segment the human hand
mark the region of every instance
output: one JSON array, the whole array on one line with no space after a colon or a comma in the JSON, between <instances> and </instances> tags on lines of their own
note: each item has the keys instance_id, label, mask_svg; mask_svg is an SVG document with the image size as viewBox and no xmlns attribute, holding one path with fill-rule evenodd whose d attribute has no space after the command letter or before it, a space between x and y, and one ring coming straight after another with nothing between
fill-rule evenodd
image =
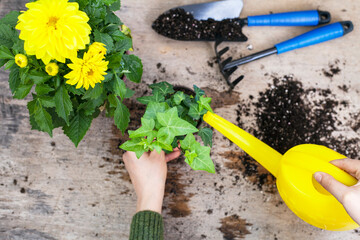
<instances>
[{"instance_id":1,"label":"human hand","mask_svg":"<svg viewBox=\"0 0 360 240\"><path fill-rule=\"evenodd\" d=\"M314 174L315 179L329 192L336 197L338 201L342 204L352 219L359 224L360 224L360 160L344 159L339 160L335 160L330 163L342 169L354 177L359 180L358 184L349 187L337 181L333 177L326 173L318 172Z\"/></svg>"},{"instance_id":2,"label":"human hand","mask_svg":"<svg viewBox=\"0 0 360 240\"><path fill-rule=\"evenodd\" d=\"M123 159L126 168L130 175L131 180L134 186L137 197L137 212L147 210L153 211L161 213L163 199L164 195L167 172L167 162L179 157L182 152L177 148L171 153L166 155L163 151L159 154L156 151L144 153L140 159L137 158L134 152L127 152L123 155Z\"/></svg>"}]
</instances>

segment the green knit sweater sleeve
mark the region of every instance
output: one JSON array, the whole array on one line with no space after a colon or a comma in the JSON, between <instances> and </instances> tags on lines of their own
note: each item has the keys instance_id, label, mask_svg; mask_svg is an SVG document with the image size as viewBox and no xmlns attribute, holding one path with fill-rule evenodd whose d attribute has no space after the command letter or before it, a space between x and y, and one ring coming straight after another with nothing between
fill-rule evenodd
<instances>
[{"instance_id":1,"label":"green knit sweater sleeve","mask_svg":"<svg viewBox=\"0 0 360 240\"><path fill-rule=\"evenodd\" d=\"M161 214L151 211L143 211L136 213L133 217L131 225L131 228L129 240L163 240L164 238L163 234L164 236L163 220Z\"/></svg>"}]
</instances>

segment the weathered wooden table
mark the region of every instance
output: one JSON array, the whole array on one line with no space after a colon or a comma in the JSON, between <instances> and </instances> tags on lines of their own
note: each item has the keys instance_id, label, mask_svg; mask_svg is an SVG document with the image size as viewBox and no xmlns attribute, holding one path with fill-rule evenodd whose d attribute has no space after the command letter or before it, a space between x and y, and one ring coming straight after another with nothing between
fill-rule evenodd
<instances>
[{"instance_id":1,"label":"weathered wooden table","mask_svg":"<svg viewBox=\"0 0 360 240\"><path fill-rule=\"evenodd\" d=\"M47 134L30 130L26 100L13 100L8 85L8 72L0 71L0 239L127 239L131 218L135 211L136 197L121 159L121 152L117 147L124 138L114 126L112 120L102 115L94 121L87 135L77 149L73 145L61 131L55 131L53 140ZM238 85L232 95L227 92L227 88L213 60L213 43L173 41L158 35L151 28L151 23L162 12L172 7L201 1L188 0L166 1L124 0L119 16L133 31L136 54L142 58L144 66L143 84L133 87L141 95L153 81L165 81L190 87L194 84L206 89L207 93L213 97L216 104L216 112L231 121L236 122L236 112L240 99L246 99L250 94L257 96L259 91L263 91L271 81L271 75L281 76L291 74L306 86L329 88L340 100L345 99L351 106L340 113L345 117L360 110L359 50L360 2L349 0L266 1L258 0L246 1L242 16L294 10L319 9L331 11L334 20L352 20L356 26L354 32L342 39L278 56L274 56L244 66L237 73L246 73L246 79ZM242 151L216 132L212 157L217 166L217 175L193 171L180 160L170 164L163 216L165 221L166 239L172 240L181 239L300 239L317 240L360 239L360 231L338 232L322 231L307 224L295 216L285 205L271 184L262 189L256 187L257 179L243 177L241 163ZM246 43L232 43L230 54L236 57L266 48L278 42L307 31L307 28L258 27L244 29L250 40ZM12 9L24 9L25 0L0 0L0 16ZM131 100L133 127L137 125L136 113L143 111L143 107ZM323 73L330 65L337 64L341 71L336 75L330 77ZM349 129L346 134L360 138L360 133ZM337 87L344 84L352 87L346 93ZM251 43L253 50L246 48Z\"/></svg>"}]
</instances>

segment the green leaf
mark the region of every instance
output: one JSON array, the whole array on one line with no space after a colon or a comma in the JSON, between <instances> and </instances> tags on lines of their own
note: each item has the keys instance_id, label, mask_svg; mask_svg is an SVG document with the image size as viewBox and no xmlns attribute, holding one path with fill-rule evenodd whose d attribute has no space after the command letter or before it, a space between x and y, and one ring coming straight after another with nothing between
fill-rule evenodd
<instances>
[{"instance_id":1,"label":"green leaf","mask_svg":"<svg viewBox=\"0 0 360 240\"><path fill-rule=\"evenodd\" d=\"M156 102L150 102L147 107L144 116L143 114L143 118L151 119L155 119L156 118L156 114L159 113L165 112L169 108L168 104L164 102L160 103Z\"/></svg>"},{"instance_id":2,"label":"green leaf","mask_svg":"<svg viewBox=\"0 0 360 240\"><path fill-rule=\"evenodd\" d=\"M66 124L63 128L64 134L66 134L74 144L77 147L80 142L83 138L90 127L91 126L92 118L91 116L87 116L80 111L79 111L70 119L70 123L67 127Z\"/></svg>"},{"instance_id":3,"label":"green leaf","mask_svg":"<svg viewBox=\"0 0 360 240\"><path fill-rule=\"evenodd\" d=\"M108 67L109 69L113 69L117 71L122 65L123 52L117 52L115 53L110 55L105 59L108 61L109 61Z\"/></svg>"},{"instance_id":4,"label":"green leaf","mask_svg":"<svg viewBox=\"0 0 360 240\"><path fill-rule=\"evenodd\" d=\"M162 94L164 95L171 94L175 92L172 85L167 82L162 82L154 84L153 84L149 86L153 91L153 92L158 91Z\"/></svg>"},{"instance_id":5,"label":"green leaf","mask_svg":"<svg viewBox=\"0 0 360 240\"><path fill-rule=\"evenodd\" d=\"M195 94L195 100L198 101L199 101L199 100L201 96L205 95L205 92L201 89L199 88L195 85L193 85L196 96Z\"/></svg>"},{"instance_id":6,"label":"green leaf","mask_svg":"<svg viewBox=\"0 0 360 240\"><path fill-rule=\"evenodd\" d=\"M0 60L0 67L4 66L8 61L9 60L1 59Z\"/></svg>"},{"instance_id":7,"label":"green leaf","mask_svg":"<svg viewBox=\"0 0 360 240\"><path fill-rule=\"evenodd\" d=\"M215 167L210 157L210 152L211 148L209 147L202 146L198 143L194 145L195 149L195 153L197 154L197 157L194 158L192 162L185 160L190 166L192 169L197 170L201 170L206 171L210 173L215 173Z\"/></svg>"},{"instance_id":8,"label":"green leaf","mask_svg":"<svg viewBox=\"0 0 360 240\"><path fill-rule=\"evenodd\" d=\"M137 158L140 158L146 150L144 149L144 145L141 144L142 140L142 138L136 138L125 142L125 143L120 146L120 148L127 151L131 151L136 153Z\"/></svg>"},{"instance_id":9,"label":"green leaf","mask_svg":"<svg viewBox=\"0 0 360 240\"><path fill-rule=\"evenodd\" d=\"M95 87L93 88L89 88L91 89L86 90L84 96L83 95L82 99L95 99L99 98L102 94L104 89L103 88L102 84L95 84Z\"/></svg>"},{"instance_id":10,"label":"green leaf","mask_svg":"<svg viewBox=\"0 0 360 240\"><path fill-rule=\"evenodd\" d=\"M119 0L101 0L102 3L108 5L108 6L113 4L117 2Z\"/></svg>"},{"instance_id":11,"label":"green leaf","mask_svg":"<svg viewBox=\"0 0 360 240\"><path fill-rule=\"evenodd\" d=\"M176 92L173 97L173 102L177 105L179 105L184 99L185 101L185 94L183 92L179 91L180 92Z\"/></svg>"},{"instance_id":12,"label":"green leaf","mask_svg":"<svg viewBox=\"0 0 360 240\"><path fill-rule=\"evenodd\" d=\"M122 59L123 63L123 66L124 70L128 70L130 72L126 73L125 72L125 76L131 81L136 83L140 83L142 77L143 71L143 66L141 60L137 56L133 55L124 55Z\"/></svg>"},{"instance_id":13,"label":"green leaf","mask_svg":"<svg viewBox=\"0 0 360 240\"><path fill-rule=\"evenodd\" d=\"M181 140L180 143L181 148L185 150L191 149L193 145L197 142L193 134L187 134L184 140Z\"/></svg>"},{"instance_id":14,"label":"green leaf","mask_svg":"<svg viewBox=\"0 0 360 240\"><path fill-rule=\"evenodd\" d=\"M52 137L52 133L53 127L51 115L45 110L39 101L37 101L34 107L34 117L35 121L38 126L40 130L46 132Z\"/></svg>"},{"instance_id":15,"label":"green leaf","mask_svg":"<svg viewBox=\"0 0 360 240\"><path fill-rule=\"evenodd\" d=\"M209 128L201 128L198 134L199 134L199 135L204 143L204 145L208 145L208 146L212 147L212 143L213 131Z\"/></svg>"},{"instance_id":16,"label":"green leaf","mask_svg":"<svg viewBox=\"0 0 360 240\"><path fill-rule=\"evenodd\" d=\"M191 117L196 120L199 120L207 111L208 110L204 110L200 111L199 106L198 104L192 103L190 106L190 108L188 114Z\"/></svg>"},{"instance_id":17,"label":"green leaf","mask_svg":"<svg viewBox=\"0 0 360 240\"><path fill-rule=\"evenodd\" d=\"M121 21L118 16L116 16L113 12L109 11L108 10L107 15L105 19L105 24L113 24L120 25L121 23Z\"/></svg>"},{"instance_id":18,"label":"green leaf","mask_svg":"<svg viewBox=\"0 0 360 240\"><path fill-rule=\"evenodd\" d=\"M117 74L114 74L115 78L113 82L114 94L118 96L123 100L125 99L126 92L127 90L125 82L121 79L119 77Z\"/></svg>"},{"instance_id":19,"label":"green leaf","mask_svg":"<svg viewBox=\"0 0 360 240\"><path fill-rule=\"evenodd\" d=\"M42 96L38 97L38 98L42 105L43 106L47 108L54 108L56 107L55 102L55 101L54 97L46 96Z\"/></svg>"},{"instance_id":20,"label":"green leaf","mask_svg":"<svg viewBox=\"0 0 360 240\"><path fill-rule=\"evenodd\" d=\"M35 92L39 95L45 95L54 90L55 89L45 84L38 84L40 85L36 85L35 90Z\"/></svg>"},{"instance_id":21,"label":"green leaf","mask_svg":"<svg viewBox=\"0 0 360 240\"><path fill-rule=\"evenodd\" d=\"M33 80L35 84L40 84L44 83L48 80L52 78L52 76L50 76L45 72L41 72L34 70L33 70L29 72L28 77L29 79Z\"/></svg>"},{"instance_id":22,"label":"green leaf","mask_svg":"<svg viewBox=\"0 0 360 240\"><path fill-rule=\"evenodd\" d=\"M125 98L128 99L126 98L131 98L135 93L136 92L129 88L126 89Z\"/></svg>"},{"instance_id":23,"label":"green leaf","mask_svg":"<svg viewBox=\"0 0 360 240\"><path fill-rule=\"evenodd\" d=\"M34 96L34 100L30 101L27 103L27 107L29 111L29 116L30 124L32 128L30 129L35 130L41 131L41 130L38 124L36 123L34 115L35 111L35 107L37 102L37 98L36 100Z\"/></svg>"},{"instance_id":24,"label":"green leaf","mask_svg":"<svg viewBox=\"0 0 360 240\"><path fill-rule=\"evenodd\" d=\"M10 11L9 13L5 15L1 20L0 18L0 24L6 24L11 26L14 27L16 26L18 21L18 17L20 14L20 12L18 11Z\"/></svg>"},{"instance_id":25,"label":"green leaf","mask_svg":"<svg viewBox=\"0 0 360 240\"><path fill-rule=\"evenodd\" d=\"M200 101L197 101L199 105L199 109L201 112L204 108L205 109L213 113L213 111L210 105L211 103L212 98L201 96L199 100Z\"/></svg>"},{"instance_id":26,"label":"green leaf","mask_svg":"<svg viewBox=\"0 0 360 240\"><path fill-rule=\"evenodd\" d=\"M56 112L60 117L64 119L67 124L69 125L69 117L70 113L73 109L72 103L70 99L70 97L64 85L61 85L57 90L55 94L55 100Z\"/></svg>"},{"instance_id":27,"label":"green leaf","mask_svg":"<svg viewBox=\"0 0 360 240\"><path fill-rule=\"evenodd\" d=\"M187 150L186 149L185 155L184 153L186 159L185 160L190 166L193 162L193 161L197 156L197 155L195 151L191 151L191 152Z\"/></svg>"},{"instance_id":28,"label":"green leaf","mask_svg":"<svg viewBox=\"0 0 360 240\"><path fill-rule=\"evenodd\" d=\"M10 60L8 59L12 59L16 58L14 56L6 46L0 46L0 59L5 59Z\"/></svg>"},{"instance_id":29,"label":"green leaf","mask_svg":"<svg viewBox=\"0 0 360 240\"><path fill-rule=\"evenodd\" d=\"M104 94L99 97L100 98L94 99L89 99L89 100L85 102L80 104L78 108L78 110L83 108L85 116L86 115L90 115L94 114L98 107L99 107L104 104L104 102L106 98L106 94Z\"/></svg>"},{"instance_id":30,"label":"green leaf","mask_svg":"<svg viewBox=\"0 0 360 240\"><path fill-rule=\"evenodd\" d=\"M112 11L116 11L120 10L121 5L120 0L116 0L110 7L111 12Z\"/></svg>"},{"instance_id":31,"label":"green leaf","mask_svg":"<svg viewBox=\"0 0 360 240\"><path fill-rule=\"evenodd\" d=\"M10 49L13 45L14 44L14 40L18 39L18 34L10 25L4 24L0 24L0 45L2 45Z\"/></svg>"},{"instance_id":32,"label":"green leaf","mask_svg":"<svg viewBox=\"0 0 360 240\"><path fill-rule=\"evenodd\" d=\"M18 54L19 53L23 54L25 53L24 46L24 40L18 39L16 39L14 44L12 48L12 51L16 53L14 54Z\"/></svg>"},{"instance_id":33,"label":"green leaf","mask_svg":"<svg viewBox=\"0 0 360 240\"><path fill-rule=\"evenodd\" d=\"M141 118L141 122L142 126L135 131L131 132L131 134L129 134L129 137L132 138L143 137L147 136L153 132L155 125L155 121L152 119Z\"/></svg>"},{"instance_id":34,"label":"green leaf","mask_svg":"<svg viewBox=\"0 0 360 240\"><path fill-rule=\"evenodd\" d=\"M124 134L127 128L130 121L130 114L129 110L124 104L119 101L119 99L115 99L117 100L117 105L116 109L114 113L114 118L115 124L120 131Z\"/></svg>"},{"instance_id":35,"label":"green leaf","mask_svg":"<svg viewBox=\"0 0 360 240\"><path fill-rule=\"evenodd\" d=\"M106 33L102 33L98 30L96 29L94 32L95 41L98 42L104 43L106 45L107 53L110 53L112 50L114 46L113 40L111 36L110 35Z\"/></svg>"},{"instance_id":36,"label":"green leaf","mask_svg":"<svg viewBox=\"0 0 360 240\"><path fill-rule=\"evenodd\" d=\"M9 79L9 86L11 90L12 94L14 94L18 88L21 82L20 76L19 69L17 66L13 66L10 70Z\"/></svg>"},{"instance_id":37,"label":"green leaf","mask_svg":"<svg viewBox=\"0 0 360 240\"><path fill-rule=\"evenodd\" d=\"M116 51L122 52L127 51L131 49L133 45L133 42L131 38L127 36L122 32L120 30L116 30L118 31L115 31L111 34L115 41L116 41L115 46Z\"/></svg>"},{"instance_id":38,"label":"green leaf","mask_svg":"<svg viewBox=\"0 0 360 240\"><path fill-rule=\"evenodd\" d=\"M170 135L177 136L181 136L189 133L193 133L198 131L198 129L191 124L184 120L178 117L178 112L176 107L175 107L168 110L164 113L160 113L162 112L156 114L158 122L163 126L159 129L158 136L158 137Z\"/></svg>"},{"instance_id":39,"label":"green leaf","mask_svg":"<svg viewBox=\"0 0 360 240\"><path fill-rule=\"evenodd\" d=\"M11 61L7 61L7 63L5 65L4 69L7 70L16 65L13 64L15 64L15 60L9 60ZM17 68L17 65L16 66Z\"/></svg>"},{"instance_id":40,"label":"green leaf","mask_svg":"<svg viewBox=\"0 0 360 240\"><path fill-rule=\"evenodd\" d=\"M161 91L156 91L150 96L146 96L138 98L137 99L139 102L147 105L148 104L151 102L161 102L165 101L165 97L164 95L159 92Z\"/></svg>"},{"instance_id":41,"label":"green leaf","mask_svg":"<svg viewBox=\"0 0 360 240\"><path fill-rule=\"evenodd\" d=\"M28 84L26 85L20 85L14 92L14 98L17 99L24 99L29 93L33 86L33 84Z\"/></svg>"}]
</instances>

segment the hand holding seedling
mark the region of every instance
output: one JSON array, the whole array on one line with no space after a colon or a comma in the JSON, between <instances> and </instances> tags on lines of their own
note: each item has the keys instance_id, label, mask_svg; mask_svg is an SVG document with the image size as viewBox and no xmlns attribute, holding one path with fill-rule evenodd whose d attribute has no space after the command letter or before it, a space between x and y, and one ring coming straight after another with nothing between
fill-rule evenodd
<instances>
[{"instance_id":1,"label":"hand holding seedling","mask_svg":"<svg viewBox=\"0 0 360 240\"><path fill-rule=\"evenodd\" d=\"M167 162L177 158L181 153L179 149L175 149L172 153L166 155L162 150L160 154L155 151L144 153L138 160L134 152L126 152L123 156L123 160L125 164L126 168L130 175L131 180L134 186L137 197L137 212L148 210L161 213L163 198L164 196L165 184L167 173Z\"/></svg>"},{"instance_id":2,"label":"hand holding seedling","mask_svg":"<svg viewBox=\"0 0 360 240\"><path fill-rule=\"evenodd\" d=\"M359 180L359 181L356 185L349 187L344 185L333 178L333 177L326 173L320 172L315 173L314 177L324 188L337 198L337 199L344 207L353 220L359 224L360 224L360 162L359 160L347 159L342 159L330 162L334 165L344 170L348 173L354 177Z\"/></svg>"}]
</instances>

